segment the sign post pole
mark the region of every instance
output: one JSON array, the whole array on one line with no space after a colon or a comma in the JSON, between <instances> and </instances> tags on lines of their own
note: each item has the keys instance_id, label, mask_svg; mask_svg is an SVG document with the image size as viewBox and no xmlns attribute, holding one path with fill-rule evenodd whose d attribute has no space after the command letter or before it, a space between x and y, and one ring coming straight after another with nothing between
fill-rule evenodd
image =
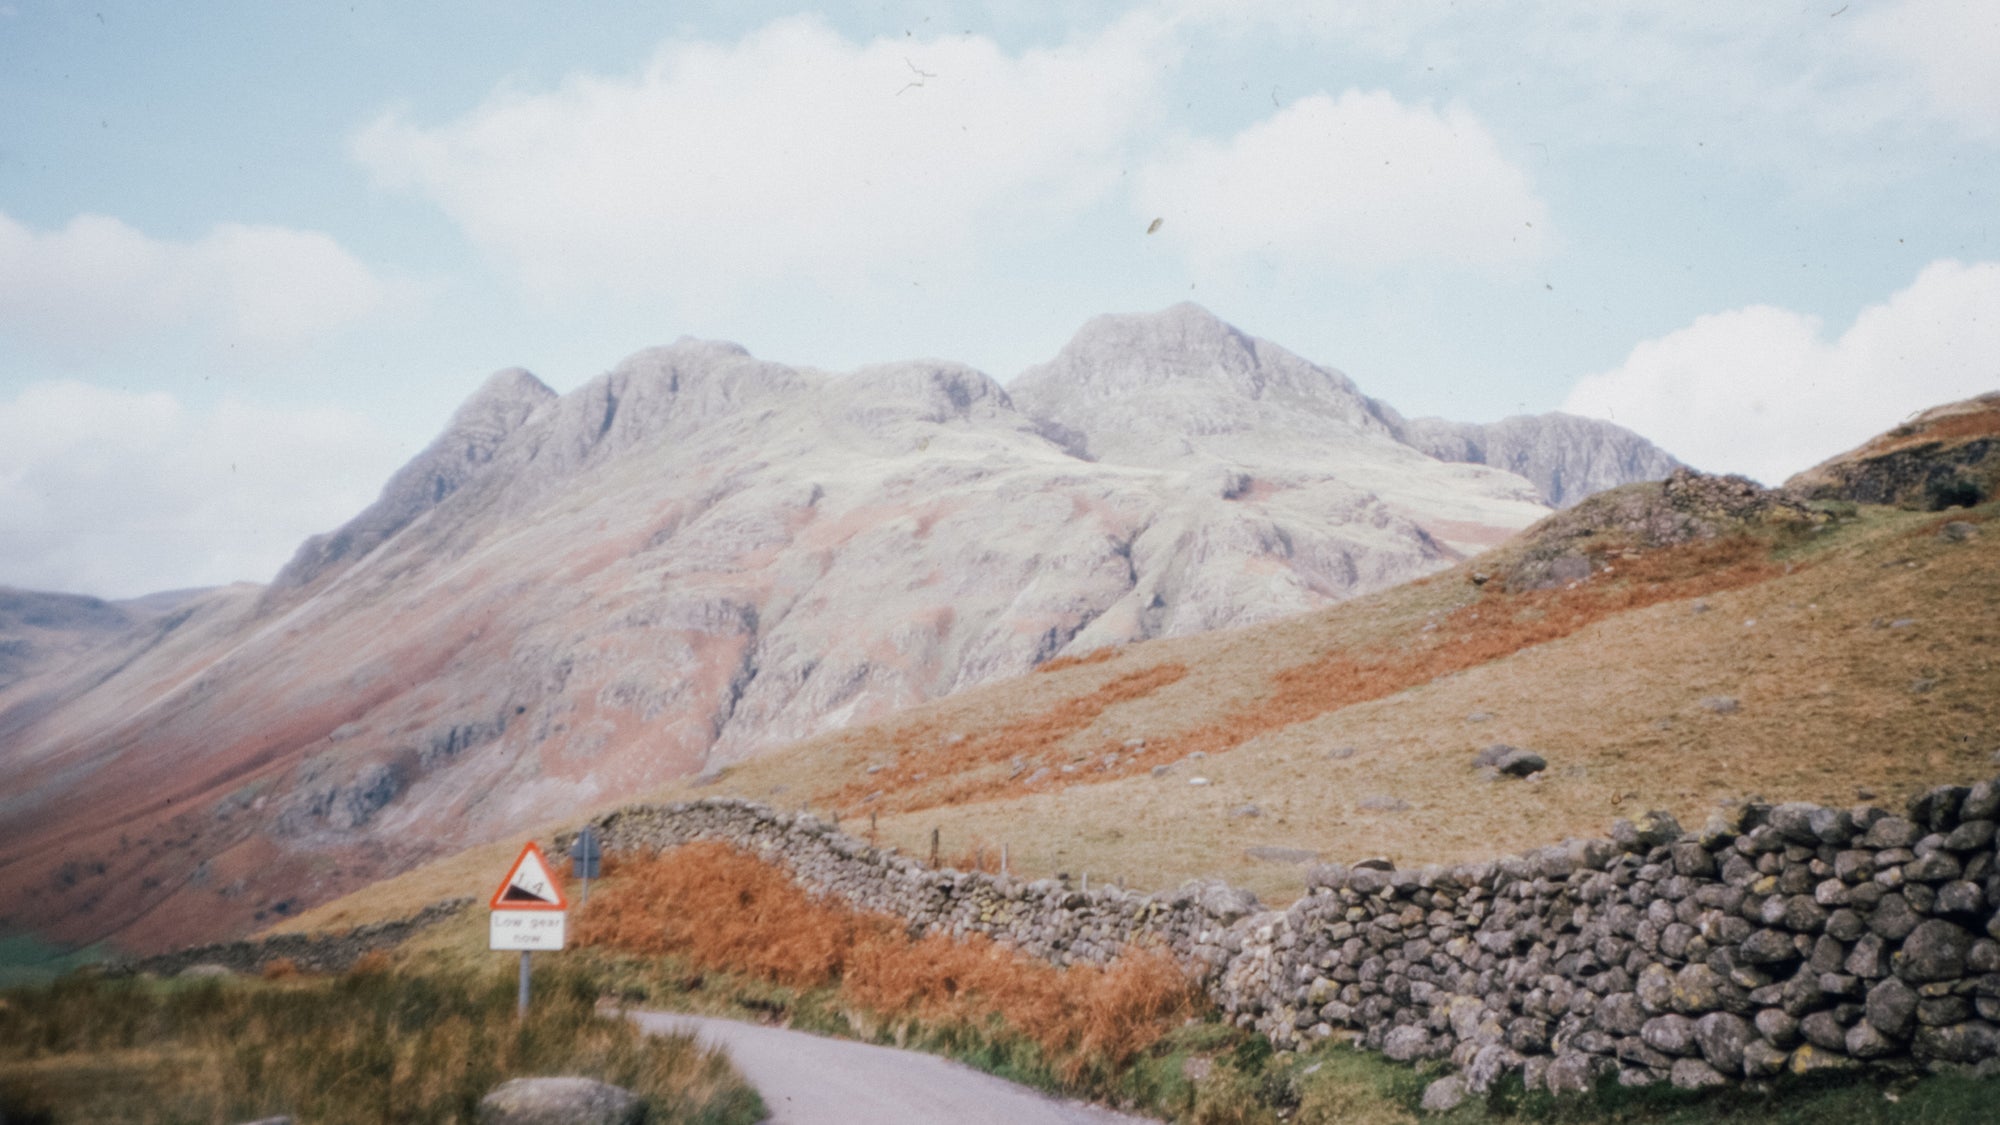
<instances>
[{"instance_id":1,"label":"sign post pole","mask_svg":"<svg viewBox=\"0 0 2000 1125\"><path fill-rule=\"evenodd\" d=\"M525 1021L529 1009L531 970L530 964L531 952L523 949L520 955L517 1011L517 1019Z\"/></svg>"}]
</instances>

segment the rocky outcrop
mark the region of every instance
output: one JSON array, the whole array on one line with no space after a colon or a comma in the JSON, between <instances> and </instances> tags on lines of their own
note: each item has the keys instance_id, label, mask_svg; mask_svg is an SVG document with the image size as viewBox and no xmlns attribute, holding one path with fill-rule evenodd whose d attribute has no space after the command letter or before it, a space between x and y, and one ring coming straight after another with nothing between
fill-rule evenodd
<instances>
[{"instance_id":1,"label":"rocky outcrop","mask_svg":"<svg viewBox=\"0 0 2000 1125\"><path fill-rule=\"evenodd\" d=\"M1594 496L1531 527L1495 555L1479 572L1515 590L1541 589L1583 580L1630 557L1665 548L1746 535L1770 536L1797 533L1828 522L1831 516L1804 503L1788 490L1767 489L1742 476L1712 476L1682 467L1674 470L1661 482L1630 485Z\"/></svg>"},{"instance_id":2,"label":"rocky outcrop","mask_svg":"<svg viewBox=\"0 0 2000 1125\"><path fill-rule=\"evenodd\" d=\"M1543 503L1565 509L1594 494L1634 482L1660 480L1682 466L1679 461L1638 434L1610 422L1557 412L1514 416L1492 423L1462 423L1434 417L1405 420L1383 405L1379 410L1397 439L1438 460L1486 465L1520 475L1534 484Z\"/></svg>"},{"instance_id":3,"label":"rocky outcrop","mask_svg":"<svg viewBox=\"0 0 2000 1125\"><path fill-rule=\"evenodd\" d=\"M1927 790L1898 814L1876 807L1743 804L1690 833L1663 811L1614 824L1610 839L1580 839L1487 863L1399 872L1384 860L1315 868L1307 895L1283 912L1261 911L1254 896L1212 882L1149 895L929 867L844 834L822 820L731 799L624 809L595 821L608 849L656 850L699 839L721 840L785 866L807 889L907 921L916 932L987 935L1057 963L1106 962L1132 942L1160 943L1188 967L1226 1014L1285 1048L1343 1035L1398 1060L1449 1059L1466 1091L1482 1094L1507 1073L1521 1072L1531 1090L1584 1091L1606 1076L1631 1086L1667 1083L1689 1089L1779 1074L1960 1065L2000 1058L2000 868L1994 863L2000 780Z\"/></svg>"},{"instance_id":4,"label":"rocky outcrop","mask_svg":"<svg viewBox=\"0 0 2000 1125\"><path fill-rule=\"evenodd\" d=\"M1785 489L1805 499L1893 505L1932 511L1977 505L2000 494L2000 391L1927 410L1875 439L1788 479Z\"/></svg>"}]
</instances>

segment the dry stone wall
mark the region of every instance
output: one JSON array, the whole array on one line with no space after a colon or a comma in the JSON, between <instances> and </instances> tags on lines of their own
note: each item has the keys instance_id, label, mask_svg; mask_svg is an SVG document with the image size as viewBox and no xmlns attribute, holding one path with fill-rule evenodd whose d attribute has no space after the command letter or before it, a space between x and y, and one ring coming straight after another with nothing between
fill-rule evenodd
<instances>
[{"instance_id":1,"label":"dry stone wall","mask_svg":"<svg viewBox=\"0 0 2000 1125\"><path fill-rule=\"evenodd\" d=\"M1157 940L1192 970L1225 1013L1287 1048L1339 1035L1403 1060L1449 1059L1461 1072L1453 1081L1475 1093L1517 1070L1532 1089L1583 1090L1601 1078L1698 1088L1747 1078L1863 1067L1899 1070L1990 1062L2000 1055L2000 874L1994 858L2000 782L1935 788L1911 800L1901 816L1876 807L1745 804L1688 833L1666 812L1615 823L1610 839L1576 840L1488 863L1399 871L1380 861L1315 868L1307 895L1282 912L1260 910L1253 895L1214 882L1151 895L937 869L847 835L821 820L731 799L624 809L597 821L611 850L660 849L699 839L722 840L788 865L804 886L907 921L914 930L991 936L1058 963L1105 962L1131 941Z\"/></svg>"},{"instance_id":2,"label":"dry stone wall","mask_svg":"<svg viewBox=\"0 0 2000 1125\"><path fill-rule=\"evenodd\" d=\"M289 962L297 970L315 973L338 973L348 971L366 953L395 947L422 930L459 915L473 905L472 898L458 898L432 904L416 914L403 919L366 924L337 934L284 933L262 938L191 947L165 954L108 964L104 970L108 975L123 976L138 973L172 976L191 970L204 971L218 968L241 974L259 973L277 961Z\"/></svg>"},{"instance_id":3,"label":"dry stone wall","mask_svg":"<svg viewBox=\"0 0 2000 1125\"><path fill-rule=\"evenodd\" d=\"M816 892L834 895L858 908L905 919L914 931L947 933L957 938L981 933L1058 964L1107 962L1134 941L1157 941L1208 981L1215 981L1244 947L1240 922L1260 910L1256 895L1217 882L1191 883L1173 892L1144 896L1108 886L1083 890L1057 880L1028 881L982 873L933 869L891 849L875 847L810 814L777 812L752 802L724 798L661 806L635 806L614 812L596 821L606 851L659 850L698 840L720 840L789 867L802 884ZM566 851L572 838L565 836L555 844Z\"/></svg>"}]
</instances>

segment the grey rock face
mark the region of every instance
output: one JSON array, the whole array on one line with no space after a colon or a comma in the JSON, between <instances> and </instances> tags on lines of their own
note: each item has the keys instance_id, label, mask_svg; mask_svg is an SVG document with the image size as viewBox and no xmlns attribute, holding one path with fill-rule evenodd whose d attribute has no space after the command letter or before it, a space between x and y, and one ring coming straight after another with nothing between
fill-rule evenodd
<instances>
[{"instance_id":1,"label":"grey rock face","mask_svg":"<svg viewBox=\"0 0 2000 1125\"><path fill-rule=\"evenodd\" d=\"M1440 460L1486 465L1514 473L1533 482L1545 504L1564 509L1593 493L1632 482L1666 478L1681 463L1639 435L1610 422L1556 412L1517 416L1487 424L1453 422L1438 418L1403 419L1385 410L1392 431L1398 439Z\"/></svg>"},{"instance_id":2,"label":"grey rock face","mask_svg":"<svg viewBox=\"0 0 2000 1125\"><path fill-rule=\"evenodd\" d=\"M1531 484L1510 472L1448 464L1398 440L1389 421L1395 413L1363 395L1346 376L1240 332L1197 306L1185 304L1155 314L1108 316L1093 320L1051 361L1023 372L1008 385L1015 403L1038 422L1076 436L1098 462L1188 471L1215 497L1229 500L1276 489L1290 500L1349 503L1356 490L1380 504L1387 519L1414 521L1436 540L1464 551L1481 549L1467 537L1467 525L1489 525L1539 500ZM1422 497L1454 493L1456 514Z\"/></svg>"},{"instance_id":3,"label":"grey rock face","mask_svg":"<svg viewBox=\"0 0 2000 1125\"><path fill-rule=\"evenodd\" d=\"M518 1078L502 1084L482 1099L478 1112L479 1125L640 1125L645 1116L645 1104L628 1090L592 1079L575 1077Z\"/></svg>"}]
</instances>

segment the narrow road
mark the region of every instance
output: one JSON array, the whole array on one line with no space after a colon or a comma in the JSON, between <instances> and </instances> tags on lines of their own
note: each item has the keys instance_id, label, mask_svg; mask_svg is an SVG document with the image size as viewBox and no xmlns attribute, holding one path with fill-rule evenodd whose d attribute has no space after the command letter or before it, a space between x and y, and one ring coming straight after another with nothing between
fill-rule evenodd
<instances>
[{"instance_id":1,"label":"narrow road","mask_svg":"<svg viewBox=\"0 0 2000 1125\"><path fill-rule=\"evenodd\" d=\"M767 1103L772 1125L1146 1125L1148 1120L1081 1103L1063 1101L936 1056L725 1019L659 1012L634 1012L631 1017L648 1032L693 1032L707 1044L722 1047Z\"/></svg>"}]
</instances>

